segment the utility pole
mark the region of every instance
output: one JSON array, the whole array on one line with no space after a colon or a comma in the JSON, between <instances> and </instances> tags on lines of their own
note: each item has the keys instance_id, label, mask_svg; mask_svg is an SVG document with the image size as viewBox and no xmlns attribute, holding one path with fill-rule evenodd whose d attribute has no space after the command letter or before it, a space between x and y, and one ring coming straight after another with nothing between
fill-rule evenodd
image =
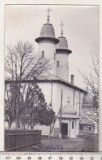
<instances>
[{"instance_id":1,"label":"utility pole","mask_svg":"<svg viewBox=\"0 0 102 160\"><path fill-rule=\"evenodd\" d=\"M50 80L51 82L51 109L52 107L52 101L53 89L53 85L52 80ZM51 136L52 125L50 123L50 130L49 139Z\"/></svg>"},{"instance_id":2,"label":"utility pole","mask_svg":"<svg viewBox=\"0 0 102 160\"><path fill-rule=\"evenodd\" d=\"M61 98L60 111L60 115L59 119L60 123L60 129L59 138L62 138L62 125L61 121L62 117L62 104L63 94L63 90L61 88Z\"/></svg>"},{"instance_id":3,"label":"utility pole","mask_svg":"<svg viewBox=\"0 0 102 160\"><path fill-rule=\"evenodd\" d=\"M81 96L79 91L79 115L81 115L81 109L80 104Z\"/></svg>"}]
</instances>

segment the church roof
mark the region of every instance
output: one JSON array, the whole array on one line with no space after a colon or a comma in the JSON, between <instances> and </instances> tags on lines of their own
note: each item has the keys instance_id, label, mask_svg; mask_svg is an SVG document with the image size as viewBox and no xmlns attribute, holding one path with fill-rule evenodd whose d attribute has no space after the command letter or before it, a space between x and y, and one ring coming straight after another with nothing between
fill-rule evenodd
<instances>
[{"instance_id":1,"label":"church roof","mask_svg":"<svg viewBox=\"0 0 102 160\"><path fill-rule=\"evenodd\" d=\"M57 44L57 48L63 48L68 49L68 45L67 41L65 37L62 36L57 39L59 39L59 43Z\"/></svg>"},{"instance_id":2,"label":"church roof","mask_svg":"<svg viewBox=\"0 0 102 160\"><path fill-rule=\"evenodd\" d=\"M53 25L49 23L45 23L42 28L40 34L40 36L50 37L54 37L55 39L55 33Z\"/></svg>"},{"instance_id":3,"label":"church roof","mask_svg":"<svg viewBox=\"0 0 102 160\"><path fill-rule=\"evenodd\" d=\"M61 36L57 39L59 39L59 43L57 45L56 50L60 52L56 52L59 53L61 52L59 51L66 51L64 53L68 54L72 53L72 51L68 49L68 43L66 37L62 36Z\"/></svg>"},{"instance_id":4,"label":"church roof","mask_svg":"<svg viewBox=\"0 0 102 160\"><path fill-rule=\"evenodd\" d=\"M48 22L47 22L42 26L40 34L40 37L36 38L35 41L39 43L41 40L50 40L56 43L54 44L56 44L60 41L55 37L55 33L54 28L52 24Z\"/></svg>"},{"instance_id":5,"label":"church roof","mask_svg":"<svg viewBox=\"0 0 102 160\"><path fill-rule=\"evenodd\" d=\"M40 79L38 80L37 78L36 83L58 83L64 85L73 89L78 90L84 93L87 93L87 91L83 89L68 82L63 80L55 79ZM21 83L34 83L34 80L22 80ZM6 85L7 84L12 83L12 81L10 80L5 80ZM14 81L17 82L19 81Z\"/></svg>"},{"instance_id":6,"label":"church roof","mask_svg":"<svg viewBox=\"0 0 102 160\"><path fill-rule=\"evenodd\" d=\"M76 115L77 113L77 112L71 105L69 101L62 109L62 114L72 115Z\"/></svg>"}]
</instances>

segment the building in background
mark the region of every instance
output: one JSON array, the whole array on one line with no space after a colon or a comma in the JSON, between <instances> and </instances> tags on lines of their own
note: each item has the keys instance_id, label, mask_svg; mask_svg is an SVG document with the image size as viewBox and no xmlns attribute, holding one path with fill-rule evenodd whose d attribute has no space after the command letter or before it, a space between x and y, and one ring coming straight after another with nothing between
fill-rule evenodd
<instances>
[{"instance_id":1,"label":"building in background","mask_svg":"<svg viewBox=\"0 0 102 160\"><path fill-rule=\"evenodd\" d=\"M79 125L80 129L80 135L83 135L87 132L94 134L97 134L98 132L98 121L97 123L98 118L97 111L94 105L93 104L93 98L91 94L89 92L88 90L88 92L84 97L83 99L82 112L80 119Z\"/></svg>"}]
</instances>

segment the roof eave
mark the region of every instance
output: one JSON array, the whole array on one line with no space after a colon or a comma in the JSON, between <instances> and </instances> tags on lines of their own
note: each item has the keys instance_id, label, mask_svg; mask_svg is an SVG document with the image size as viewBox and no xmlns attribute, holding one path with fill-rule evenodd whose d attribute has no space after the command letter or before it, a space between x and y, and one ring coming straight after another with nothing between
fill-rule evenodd
<instances>
[{"instance_id":1,"label":"roof eave","mask_svg":"<svg viewBox=\"0 0 102 160\"><path fill-rule=\"evenodd\" d=\"M41 41L46 40L48 40L49 42L49 40L55 43L55 44L59 43L59 40L57 38L53 37L41 36L43 37L39 37L34 40L38 43Z\"/></svg>"}]
</instances>

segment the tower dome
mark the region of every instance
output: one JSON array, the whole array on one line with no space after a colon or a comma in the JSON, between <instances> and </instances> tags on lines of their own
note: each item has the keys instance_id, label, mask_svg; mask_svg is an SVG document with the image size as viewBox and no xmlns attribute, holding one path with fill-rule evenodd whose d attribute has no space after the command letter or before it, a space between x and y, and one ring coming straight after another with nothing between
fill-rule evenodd
<instances>
[{"instance_id":1,"label":"tower dome","mask_svg":"<svg viewBox=\"0 0 102 160\"><path fill-rule=\"evenodd\" d=\"M72 53L72 51L68 49L68 43L66 37L63 36L63 23L61 21L61 36L59 38L58 36L59 42L57 45L56 49L57 53L64 52L62 53L68 54Z\"/></svg>"},{"instance_id":2,"label":"tower dome","mask_svg":"<svg viewBox=\"0 0 102 160\"><path fill-rule=\"evenodd\" d=\"M47 40L56 44L59 42L59 39L56 38L55 35L54 27L53 26L50 22L50 15L49 14L51 10L49 7L47 11L48 13L47 18L47 22L44 24L43 25L41 29L40 35L41 36L37 38L34 40L38 43L43 40Z\"/></svg>"},{"instance_id":3,"label":"tower dome","mask_svg":"<svg viewBox=\"0 0 102 160\"><path fill-rule=\"evenodd\" d=\"M62 114L72 115L76 115L77 113L77 111L73 108L69 102L62 108Z\"/></svg>"},{"instance_id":4,"label":"tower dome","mask_svg":"<svg viewBox=\"0 0 102 160\"><path fill-rule=\"evenodd\" d=\"M40 33L40 37L51 37L55 38L55 33L53 25L49 23L45 23L42 28Z\"/></svg>"},{"instance_id":5,"label":"tower dome","mask_svg":"<svg viewBox=\"0 0 102 160\"><path fill-rule=\"evenodd\" d=\"M68 49L68 44L67 40L64 36L60 36L59 38L58 36L59 42L57 45L56 49L57 53L60 52L65 51L62 53L71 54L72 52L72 51Z\"/></svg>"},{"instance_id":6,"label":"tower dome","mask_svg":"<svg viewBox=\"0 0 102 160\"><path fill-rule=\"evenodd\" d=\"M67 41L65 37L62 36L57 39L59 39L59 43L57 44L57 48L62 49L68 49L68 45Z\"/></svg>"},{"instance_id":7,"label":"tower dome","mask_svg":"<svg viewBox=\"0 0 102 160\"><path fill-rule=\"evenodd\" d=\"M44 24L41 29L40 35L41 36L37 38L34 40L38 43L43 40L49 40L55 43L56 45L59 41L59 39L55 38L55 33L53 25L50 23L48 22Z\"/></svg>"}]
</instances>

